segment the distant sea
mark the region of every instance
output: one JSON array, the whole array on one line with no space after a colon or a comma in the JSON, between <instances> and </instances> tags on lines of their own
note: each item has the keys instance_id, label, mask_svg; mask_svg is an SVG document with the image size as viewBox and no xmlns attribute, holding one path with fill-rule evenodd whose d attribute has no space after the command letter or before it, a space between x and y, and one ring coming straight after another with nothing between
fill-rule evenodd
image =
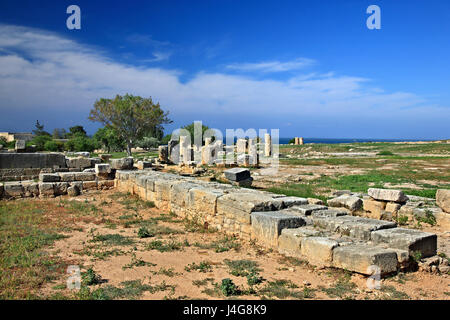
<instances>
[{"instance_id":1,"label":"distant sea","mask_svg":"<svg viewBox=\"0 0 450 320\"><path fill-rule=\"evenodd\" d=\"M378 142L400 142L411 141L409 142L418 141L423 141L425 140L405 139L346 139L324 138L304 138L304 143L306 144L310 143L323 144L332 144L347 143L351 143ZM289 144L289 141L293 138L280 138L279 141L280 144Z\"/></svg>"},{"instance_id":2,"label":"distant sea","mask_svg":"<svg viewBox=\"0 0 450 320\"><path fill-rule=\"evenodd\" d=\"M423 141L427 141L427 139L419 139L421 140L415 139L359 139L339 138L341 139L333 138L304 138L304 143L306 144L310 143L321 144L334 144L345 143L349 143L380 142L406 142ZM279 138L279 144L289 144L289 141L293 138ZM223 139L224 144L226 144L226 138ZM234 141L236 144L237 137L235 137ZM431 141L436 141L434 140L428 140Z\"/></svg>"}]
</instances>

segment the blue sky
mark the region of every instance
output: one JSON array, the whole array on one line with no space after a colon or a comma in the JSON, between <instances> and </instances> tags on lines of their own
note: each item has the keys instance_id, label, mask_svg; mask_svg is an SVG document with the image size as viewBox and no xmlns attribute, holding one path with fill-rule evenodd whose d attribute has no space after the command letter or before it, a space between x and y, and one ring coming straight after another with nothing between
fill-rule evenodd
<instances>
[{"instance_id":1,"label":"blue sky","mask_svg":"<svg viewBox=\"0 0 450 320\"><path fill-rule=\"evenodd\" d=\"M152 98L168 111L174 123L166 127L167 132L196 120L218 129L235 128L280 129L280 137L299 136L325 138L386 138L431 139L450 138L450 1L363 1L218 1L43 1L3 0L0 4L0 131L30 131L38 118L49 130L81 124L92 134L100 126L86 119L96 99L128 93ZM66 7L76 3L81 9L81 30L68 30L66 26ZM369 30L366 26L366 7L376 3L381 9L381 30Z\"/></svg>"}]
</instances>

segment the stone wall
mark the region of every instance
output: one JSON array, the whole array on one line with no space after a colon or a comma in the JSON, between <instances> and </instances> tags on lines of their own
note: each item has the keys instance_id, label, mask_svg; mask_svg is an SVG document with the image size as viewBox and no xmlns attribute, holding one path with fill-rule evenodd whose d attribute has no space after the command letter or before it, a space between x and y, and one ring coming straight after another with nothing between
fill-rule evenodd
<instances>
[{"instance_id":1,"label":"stone wall","mask_svg":"<svg viewBox=\"0 0 450 320\"><path fill-rule=\"evenodd\" d=\"M66 168L66 158L64 154L58 153L0 153L0 169L9 169L26 168L30 169L43 168Z\"/></svg>"},{"instance_id":2,"label":"stone wall","mask_svg":"<svg viewBox=\"0 0 450 320\"><path fill-rule=\"evenodd\" d=\"M229 234L233 234L245 239L252 239L267 247L273 248L284 254L305 259L314 265L341 268L364 274L372 274L376 269L383 275L408 266L411 256L415 256L419 253L423 258L436 255L437 245L437 235L410 229L398 228L395 222L377 220L349 215L341 210L308 203L307 199L292 197L212 182L208 182L189 177L149 170L131 171L116 171L115 186L121 191L139 195L143 199L154 202L157 208L173 212L182 217L186 217Z\"/></svg>"}]
</instances>

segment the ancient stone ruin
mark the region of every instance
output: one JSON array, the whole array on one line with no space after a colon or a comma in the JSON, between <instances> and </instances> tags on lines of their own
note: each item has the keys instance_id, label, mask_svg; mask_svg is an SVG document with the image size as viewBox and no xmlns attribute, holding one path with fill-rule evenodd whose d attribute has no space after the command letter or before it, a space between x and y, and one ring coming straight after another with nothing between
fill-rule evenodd
<instances>
[{"instance_id":1,"label":"ancient stone ruin","mask_svg":"<svg viewBox=\"0 0 450 320\"><path fill-rule=\"evenodd\" d=\"M307 199L282 195L213 182L208 182L189 177L184 177L173 174L147 170L141 171L117 170L115 184L119 190L139 195L143 199L154 202L157 208L200 222L229 234L233 234L248 240L253 239L267 247L273 248L286 255L304 258L313 265L341 268L368 275L374 273L374 265L379 274L386 274L408 267L413 255L419 254L424 258L436 255L438 237L434 234L405 228L399 228L395 222L352 216L345 211L321 205L309 203ZM234 175L235 179L244 173L233 170L227 174L232 181ZM394 197L393 200L403 200ZM354 205L349 203L350 209Z\"/></svg>"}]
</instances>

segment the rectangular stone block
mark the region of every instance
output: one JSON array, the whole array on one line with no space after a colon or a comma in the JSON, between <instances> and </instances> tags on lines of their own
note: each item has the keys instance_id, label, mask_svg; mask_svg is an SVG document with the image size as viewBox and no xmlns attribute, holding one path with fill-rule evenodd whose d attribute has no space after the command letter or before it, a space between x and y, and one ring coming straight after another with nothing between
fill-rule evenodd
<instances>
[{"instance_id":1,"label":"rectangular stone block","mask_svg":"<svg viewBox=\"0 0 450 320\"><path fill-rule=\"evenodd\" d=\"M95 172L97 175L102 174L102 175L109 174L111 172L111 168L109 164L95 164Z\"/></svg>"},{"instance_id":2,"label":"rectangular stone block","mask_svg":"<svg viewBox=\"0 0 450 320\"><path fill-rule=\"evenodd\" d=\"M355 272L367 275L373 275L378 269L381 275L397 271L398 260L396 252L394 250L379 248L379 247L364 245L349 245L335 248L333 251L333 266Z\"/></svg>"},{"instance_id":3,"label":"rectangular stone block","mask_svg":"<svg viewBox=\"0 0 450 320\"><path fill-rule=\"evenodd\" d=\"M316 216L329 217L334 217L343 216L347 215L347 212L337 209L327 209L325 210L317 210L312 212L311 215L311 216L316 217Z\"/></svg>"},{"instance_id":4,"label":"rectangular stone block","mask_svg":"<svg viewBox=\"0 0 450 320\"><path fill-rule=\"evenodd\" d=\"M373 188L369 188L368 191L368 195L372 197L373 199L378 200L389 201L401 203L407 202L408 198L403 192L399 190L385 189Z\"/></svg>"},{"instance_id":5,"label":"rectangular stone block","mask_svg":"<svg viewBox=\"0 0 450 320\"><path fill-rule=\"evenodd\" d=\"M278 238L282 230L286 228L297 228L302 226L306 224L302 218L297 216L288 215L275 211L270 212L252 212L251 217L252 235L254 238L259 240L271 247L277 247L278 243Z\"/></svg>"},{"instance_id":6,"label":"rectangular stone block","mask_svg":"<svg viewBox=\"0 0 450 320\"><path fill-rule=\"evenodd\" d=\"M66 172L62 173L59 173L60 179L60 181L65 182L70 182L75 181L75 177L74 173L70 172Z\"/></svg>"},{"instance_id":7,"label":"rectangular stone block","mask_svg":"<svg viewBox=\"0 0 450 320\"><path fill-rule=\"evenodd\" d=\"M313 213L311 212L328 209L328 207L322 205L306 204L304 205L296 206L292 206L290 209L297 212L301 215L310 215Z\"/></svg>"},{"instance_id":8,"label":"rectangular stone block","mask_svg":"<svg viewBox=\"0 0 450 320\"><path fill-rule=\"evenodd\" d=\"M10 183L5 183L4 188L4 196L6 197L19 198L24 196L24 192L22 184L19 182L14 182Z\"/></svg>"},{"instance_id":9,"label":"rectangular stone block","mask_svg":"<svg viewBox=\"0 0 450 320\"><path fill-rule=\"evenodd\" d=\"M39 183L39 192L41 197L53 197L55 194L54 185L56 184L52 183Z\"/></svg>"},{"instance_id":10,"label":"rectangular stone block","mask_svg":"<svg viewBox=\"0 0 450 320\"><path fill-rule=\"evenodd\" d=\"M67 190L69 186L69 183L67 182L56 182L54 185L54 191L55 195L63 195L67 194Z\"/></svg>"},{"instance_id":11,"label":"rectangular stone block","mask_svg":"<svg viewBox=\"0 0 450 320\"><path fill-rule=\"evenodd\" d=\"M94 181L96 180L96 176L95 173L89 172L76 172L75 174L74 172L74 177L75 181Z\"/></svg>"},{"instance_id":12,"label":"rectangular stone block","mask_svg":"<svg viewBox=\"0 0 450 320\"><path fill-rule=\"evenodd\" d=\"M377 244L386 244L390 247L404 250L408 250L411 254L417 251L421 253L422 257L428 257L436 254L437 246L437 235L435 234L424 232L418 230L401 228L381 230L372 232L372 241Z\"/></svg>"},{"instance_id":13,"label":"rectangular stone block","mask_svg":"<svg viewBox=\"0 0 450 320\"><path fill-rule=\"evenodd\" d=\"M96 181L83 181L82 186L83 186L83 190L96 189L98 188L98 185Z\"/></svg>"},{"instance_id":14,"label":"rectangular stone block","mask_svg":"<svg viewBox=\"0 0 450 320\"><path fill-rule=\"evenodd\" d=\"M24 191L24 196L27 197L35 197L39 196L39 187L38 183L34 182L22 182L22 184Z\"/></svg>"},{"instance_id":15,"label":"rectangular stone block","mask_svg":"<svg viewBox=\"0 0 450 320\"><path fill-rule=\"evenodd\" d=\"M60 177L57 173L43 173L39 174L39 181L42 182L59 182L61 178Z\"/></svg>"},{"instance_id":16,"label":"rectangular stone block","mask_svg":"<svg viewBox=\"0 0 450 320\"><path fill-rule=\"evenodd\" d=\"M98 189L106 189L113 188L114 186L114 180L101 180L99 181L98 182Z\"/></svg>"},{"instance_id":17,"label":"rectangular stone block","mask_svg":"<svg viewBox=\"0 0 450 320\"><path fill-rule=\"evenodd\" d=\"M274 204L275 200L271 197L259 192L242 192L242 189L237 192L229 193L219 198L217 203L218 209L222 206L232 207L249 213L255 211L271 211L278 208Z\"/></svg>"},{"instance_id":18,"label":"rectangular stone block","mask_svg":"<svg viewBox=\"0 0 450 320\"><path fill-rule=\"evenodd\" d=\"M341 216L335 217L313 216L312 218L315 226L325 229L329 231L337 233L359 239L364 240L371 240L371 232L378 230L397 227L395 222L384 221L372 219L353 216Z\"/></svg>"},{"instance_id":19,"label":"rectangular stone block","mask_svg":"<svg viewBox=\"0 0 450 320\"><path fill-rule=\"evenodd\" d=\"M361 208L363 203L362 204L362 200L358 197L349 195L342 195L336 198L330 199L327 202L330 207L343 207L352 211L355 211Z\"/></svg>"},{"instance_id":20,"label":"rectangular stone block","mask_svg":"<svg viewBox=\"0 0 450 320\"><path fill-rule=\"evenodd\" d=\"M190 196L189 192L192 188L197 187L199 186L197 185L192 183L186 182L181 182L180 180L180 183L174 184L170 190L170 197L171 203L172 203L184 209L187 207L189 200L189 196Z\"/></svg>"},{"instance_id":21,"label":"rectangular stone block","mask_svg":"<svg viewBox=\"0 0 450 320\"><path fill-rule=\"evenodd\" d=\"M301 254L307 258L308 262L314 265L319 266L331 266L333 258L333 250L339 246L338 242L329 238L323 237L307 237L302 239L301 246Z\"/></svg>"},{"instance_id":22,"label":"rectangular stone block","mask_svg":"<svg viewBox=\"0 0 450 320\"><path fill-rule=\"evenodd\" d=\"M195 210L195 211L214 216L217 212L217 199L223 195L223 192L220 190L211 190L195 187L197 188L190 189L188 198L187 207L190 210Z\"/></svg>"},{"instance_id":23,"label":"rectangular stone block","mask_svg":"<svg viewBox=\"0 0 450 320\"><path fill-rule=\"evenodd\" d=\"M283 197L277 198L278 201L282 201L283 205L284 208L288 208L297 205L306 205L308 204L308 200L305 198L298 197L292 196L285 196L287 197Z\"/></svg>"},{"instance_id":24,"label":"rectangular stone block","mask_svg":"<svg viewBox=\"0 0 450 320\"><path fill-rule=\"evenodd\" d=\"M386 207L386 202L382 201L378 201L370 198L368 199L364 199L363 204L363 209L371 213L371 218L380 219L382 214Z\"/></svg>"},{"instance_id":25,"label":"rectangular stone block","mask_svg":"<svg viewBox=\"0 0 450 320\"><path fill-rule=\"evenodd\" d=\"M68 168L82 169L89 168L93 165L92 164L91 159L83 157L79 157L75 158L66 158L66 164Z\"/></svg>"},{"instance_id":26,"label":"rectangular stone block","mask_svg":"<svg viewBox=\"0 0 450 320\"><path fill-rule=\"evenodd\" d=\"M309 229L305 227L301 227L299 228L295 228L283 229L278 239L278 251L283 254L291 256L300 257L301 255L301 242L303 238L308 237L315 236L319 236L320 232L313 229Z\"/></svg>"},{"instance_id":27,"label":"rectangular stone block","mask_svg":"<svg viewBox=\"0 0 450 320\"><path fill-rule=\"evenodd\" d=\"M248 169L242 168L232 168L224 171L225 178L231 181L235 181L238 182L240 181L249 179L251 177L250 172Z\"/></svg>"}]
</instances>

